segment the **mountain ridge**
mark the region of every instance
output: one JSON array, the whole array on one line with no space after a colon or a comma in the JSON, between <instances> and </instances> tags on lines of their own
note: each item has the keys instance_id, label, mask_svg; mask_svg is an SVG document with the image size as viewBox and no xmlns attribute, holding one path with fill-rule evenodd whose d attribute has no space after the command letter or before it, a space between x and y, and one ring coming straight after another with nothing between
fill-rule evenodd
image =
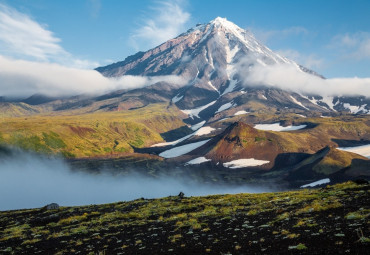
<instances>
[{"instance_id":1,"label":"mountain ridge","mask_svg":"<svg viewBox=\"0 0 370 255\"><path fill-rule=\"evenodd\" d=\"M257 66L288 65L300 72L324 79L323 76L274 52L260 42L249 32L242 29L225 18L219 17L206 24L198 25L160 45L145 52L140 52L128 57L123 61L95 69L108 77L119 77L123 75L178 75L189 81L185 86L171 89L172 97L171 102L177 105L181 110L195 109L207 105L215 100L220 102L227 93L238 92L244 93L258 89L262 90L252 99L261 99L268 98L265 92L275 90L278 94L280 90L292 97L285 95L285 103L281 104L281 99L269 98L269 103L273 105L275 109L283 107L293 108L299 111L305 111L314 110L320 112L348 111L358 113L370 113L370 100L365 98L347 97L325 97L318 95L305 95L267 86L248 86L248 78L243 78L249 71L250 67ZM199 119L206 120L217 111L217 109L213 112ZM238 102L244 96L236 95Z\"/></svg>"}]
</instances>

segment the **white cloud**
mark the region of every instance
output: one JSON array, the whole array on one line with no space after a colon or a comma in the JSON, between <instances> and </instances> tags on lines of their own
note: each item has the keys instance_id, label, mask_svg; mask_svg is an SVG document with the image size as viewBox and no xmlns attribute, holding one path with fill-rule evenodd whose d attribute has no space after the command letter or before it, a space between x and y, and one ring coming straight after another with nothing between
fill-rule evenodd
<instances>
[{"instance_id":1,"label":"white cloud","mask_svg":"<svg viewBox=\"0 0 370 255\"><path fill-rule=\"evenodd\" d=\"M147 77L143 76L123 76L119 78L107 78L103 76L98 72L94 70L84 70L62 66L58 64L42 63L23 60L14 60L0 56L0 82L0 96L29 96L38 93L51 96L74 95L84 93L95 94L122 89L131 89L144 87L155 83L161 81L182 85L187 82L180 77L172 75L164 76Z\"/></svg>"},{"instance_id":2,"label":"white cloud","mask_svg":"<svg viewBox=\"0 0 370 255\"><path fill-rule=\"evenodd\" d=\"M358 33L338 35L333 38L329 47L336 50L339 50L344 57L347 58L356 59L354 60L370 59L370 32L356 32Z\"/></svg>"},{"instance_id":3,"label":"white cloud","mask_svg":"<svg viewBox=\"0 0 370 255\"><path fill-rule=\"evenodd\" d=\"M0 39L2 48L12 52L33 57L40 60L46 60L51 56L66 53L59 44L60 39L54 36L52 32L49 31L33 20L26 15L19 12L11 8L1 4L0 7Z\"/></svg>"},{"instance_id":4,"label":"white cloud","mask_svg":"<svg viewBox=\"0 0 370 255\"><path fill-rule=\"evenodd\" d=\"M138 50L150 48L158 45L180 34L185 28L185 24L189 21L190 17L190 13L186 12L183 8L183 1L168 1L158 2L158 6L153 8L154 14L150 18L145 19L144 24L137 29L130 37L130 43Z\"/></svg>"},{"instance_id":5,"label":"white cloud","mask_svg":"<svg viewBox=\"0 0 370 255\"><path fill-rule=\"evenodd\" d=\"M60 45L61 39L55 36L52 32L47 29L46 25L42 25L35 21L27 15L19 12L16 10L3 4L0 4L0 54L17 58L41 61L46 62L55 62L79 68L90 68L98 66L98 63L87 60L82 60L74 57Z\"/></svg>"},{"instance_id":6,"label":"white cloud","mask_svg":"<svg viewBox=\"0 0 370 255\"><path fill-rule=\"evenodd\" d=\"M251 64L250 60L247 59L243 62L242 62L239 68L242 80L245 86L265 86L281 88L282 89L296 92L309 94L338 96L345 95L362 95L370 97L370 78L346 78L324 79L318 77L301 71L296 65L287 64L283 64L267 66L262 66L257 63Z\"/></svg>"},{"instance_id":7,"label":"white cloud","mask_svg":"<svg viewBox=\"0 0 370 255\"><path fill-rule=\"evenodd\" d=\"M324 59L320 58L314 54L305 55L295 50L291 49L287 49L285 50L281 50L277 51L277 53L302 65L305 67L312 69L318 68L322 67L324 63Z\"/></svg>"}]
</instances>

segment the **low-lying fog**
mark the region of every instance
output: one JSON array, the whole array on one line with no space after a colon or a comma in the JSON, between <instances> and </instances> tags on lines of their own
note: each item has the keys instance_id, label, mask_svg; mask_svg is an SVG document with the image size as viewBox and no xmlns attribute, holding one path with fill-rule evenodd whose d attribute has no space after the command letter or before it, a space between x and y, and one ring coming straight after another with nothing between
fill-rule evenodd
<instances>
[{"instance_id":1,"label":"low-lying fog","mask_svg":"<svg viewBox=\"0 0 370 255\"><path fill-rule=\"evenodd\" d=\"M254 188L246 186L231 187L200 184L190 180L178 180L164 177L157 179L137 175L125 176L115 176L108 174L100 174L96 175L82 172L71 171L69 167L62 159L41 157L33 154L18 151L17 156L12 156L0 157L0 210L5 210L29 208L41 207L50 203L55 202L62 206L66 206L96 204L133 200L141 197L148 198L155 198L176 195L182 191L188 196L229 193L254 192L267 192L268 188Z\"/></svg>"}]
</instances>

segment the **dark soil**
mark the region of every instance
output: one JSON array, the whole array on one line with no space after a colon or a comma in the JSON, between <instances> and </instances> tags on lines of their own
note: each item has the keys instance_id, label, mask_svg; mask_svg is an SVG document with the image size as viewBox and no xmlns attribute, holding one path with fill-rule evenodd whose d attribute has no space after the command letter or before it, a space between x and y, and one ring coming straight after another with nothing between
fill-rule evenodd
<instances>
[{"instance_id":1,"label":"dark soil","mask_svg":"<svg viewBox=\"0 0 370 255\"><path fill-rule=\"evenodd\" d=\"M315 190L306 190L278 193L223 195L184 198L172 197L150 200L146 199L102 205L94 205L82 207L62 207L57 210L36 209L0 212L0 254L7 254L369 254L370 244L369 233L370 207L369 184L358 185L352 182Z\"/></svg>"}]
</instances>

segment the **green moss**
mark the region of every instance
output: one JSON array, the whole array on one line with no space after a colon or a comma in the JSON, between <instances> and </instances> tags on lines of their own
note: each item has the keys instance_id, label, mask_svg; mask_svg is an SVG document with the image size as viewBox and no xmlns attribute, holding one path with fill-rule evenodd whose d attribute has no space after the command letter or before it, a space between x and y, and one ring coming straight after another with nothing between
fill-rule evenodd
<instances>
[{"instance_id":1,"label":"green moss","mask_svg":"<svg viewBox=\"0 0 370 255\"><path fill-rule=\"evenodd\" d=\"M11 142L12 144L21 148L27 150L44 153L50 153L51 151L42 141L37 135L33 135L28 137L15 133L17 134L13 134L11 138Z\"/></svg>"},{"instance_id":2,"label":"green moss","mask_svg":"<svg viewBox=\"0 0 370 255\"><path fill-rule=\"evenodd\" d=\"M70 152L66 151L62 151L61 153L63 157L68 158L75 158L76 156L76 155Z\"/></svg>"},{"instance_id":3,"label":"green moss","mask_svg":"<svg viewBox=\"0 0 370 255\"><path fill-rule=\"evenodd\" d=\"M264 137L255 137L255 142L259 142L264 141L267 139Z\"/></svg>"},{"instance_id":4,"label":"green moss","mask_svg":"<svg viewBox=\"0 0 370 255\"><path fill-rule=\"evenodd\" d=\"M304 245L305 244L300 243L297 245L297 249L299 250L303 250L308 248Z\"/></svg>"},{"instance_id":5,"label":"green moss","mask_svg":"<svg viewBox=\"0 0 370 255\"><path fill-rule=\"evenodd\" d=\"M112 152L112 149L108 147L105 147L104 150L106 152Z\"/></svg>"},{"instance_id":6,"label":"green moss","mask_svg":"<svg viewBox=\"0 0 370 255\"><path fill-rule=\"evenodd\" d=\"M46 145L53 149L61 149L66 147L66 145L63 140L59 138L59 135L53 132L51 132L48 134L44 132L43 133L43 139Z\"/></svg>"},{"instance_id":7,"label":"green moss","mask_svg":"<svg viewBox=\"0 0 370 255\"><path fill-rule=\"evenodd\" d=\"M143 144L144 146L144 140L143 142L142 137L136 137L136 139L132 141L130 141L130 145L135 146L133 147L138 147L138 148L142 146Z\"/></svg>"}]
</instances>

